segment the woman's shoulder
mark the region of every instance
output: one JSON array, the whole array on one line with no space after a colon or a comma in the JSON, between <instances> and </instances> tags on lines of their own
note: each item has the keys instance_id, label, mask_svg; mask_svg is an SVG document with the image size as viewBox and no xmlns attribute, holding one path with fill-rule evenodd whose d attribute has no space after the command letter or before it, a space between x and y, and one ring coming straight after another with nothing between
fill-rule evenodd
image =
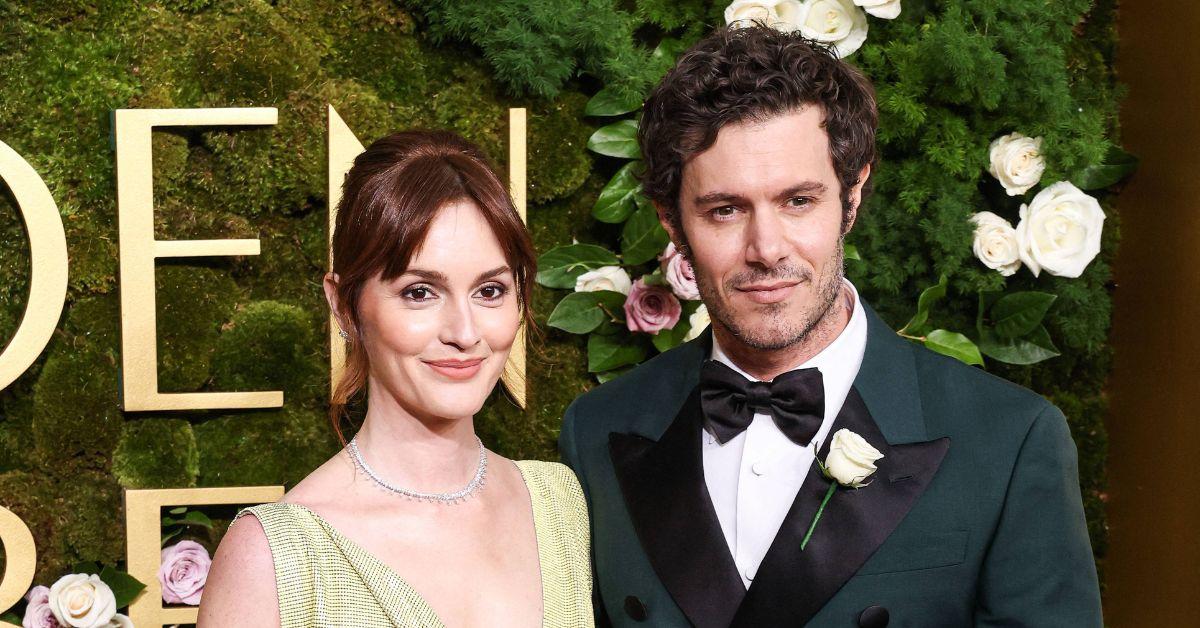
<instances>
[{"instance_id":1,"label":"woman's shoulder","mask_svg":"<svg viewBox=\"0 0 1200 628\"><path fill-rule=\"evenodd\" d=\"M524 478L533 499L543 501L547 505L560 509L580 510L586 517L586 500L578 479L570 468L561 463L532 460L519 460L514 462Z\"/></svg>"},{"instance_id":2,"label":"woman's shoulder","mask_svg":"<svg viewBox=\"0 0 1200 628\"><path fill-rule=\"evenodd\" d=\"M515 464L526 478L534 478L552 485L569 489L579 489L579 482L574 472L568 467L562 463L537 460L513 460Z\"/></svg>"}]
</instances>

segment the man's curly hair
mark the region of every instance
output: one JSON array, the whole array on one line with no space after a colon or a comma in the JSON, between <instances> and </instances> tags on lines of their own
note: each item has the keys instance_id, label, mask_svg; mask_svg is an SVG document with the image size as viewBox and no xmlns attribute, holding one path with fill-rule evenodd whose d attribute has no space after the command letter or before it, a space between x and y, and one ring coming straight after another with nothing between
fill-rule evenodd
<instances>
[{"instance_id":1,"label":"man's curly hair","mask_svg":"<svg viewBox=\"0 0 1200 628\"><path fill-rule=\"evenodd\" d=\"M719 29L685 52L648 97L639 129L639 141L645 165L641 178L644 193L666 210L667 218L682 236L678 207L683 167L690 158L710 148L725 124L765 120L810 105L820 106L824 112L823 125L829 136L831 158L841 186L844 232L850 215L849 194L863 167L875 161L876 106L873 88L866 77L823 45L793 33L786 33L760 25ZM863 200L869 193L869 181L862 190Z\"/></svg>"}]
</instances>

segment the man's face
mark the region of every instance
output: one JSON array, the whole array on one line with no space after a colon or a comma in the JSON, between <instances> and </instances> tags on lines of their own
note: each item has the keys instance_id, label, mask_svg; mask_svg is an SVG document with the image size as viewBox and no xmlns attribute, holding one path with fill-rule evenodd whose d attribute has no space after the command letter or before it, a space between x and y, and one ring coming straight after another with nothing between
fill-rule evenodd
<instances>
[{"instance_id":1,"label":"man's face","mask_svg":"<svg viewBox=\"0 0 1200 628\"><path fill-rule=\"evenodd\" d=\"M688 160L683 169L678 209L683 233L671 233L674 242L688 244L701 295L716 329L722 328L748 347L765 350L783 349L805 340L830 311L840 292L843 273L843 208L840 198L840 185L830 156L828 135L821 125L823 113L819 107L810 106L763 120L733 124L723 127L712 147ZM864 169L859 185L850 191L850 205L856 209L868 169ZM847 231L855 218L852 212L844 226ZM670 232L674 230L667 220L663 222Z\"/></svg>"}]
</instances>

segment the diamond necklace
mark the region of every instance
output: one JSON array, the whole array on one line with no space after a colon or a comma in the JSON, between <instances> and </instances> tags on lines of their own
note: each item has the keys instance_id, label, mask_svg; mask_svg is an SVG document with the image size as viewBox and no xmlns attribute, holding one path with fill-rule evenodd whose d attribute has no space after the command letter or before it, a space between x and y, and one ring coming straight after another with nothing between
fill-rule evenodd
<instances>
[{"instance_id":1,"label":"diamond necklace","mask_svg":"<svg viewBox=\"0 0 1200 628\"><path fill-rule=\"evenodd\" d=\"M392 492L411 499L423 501L450 504L462 502L483 485L487 469L487 453L482 441L477 437L479 448L479 457L477 469L474 476L466 486L458 491L447 493L429 493L414 491L392 485L381 478L370 468L362 457L357 447L356 436L348 443L347 448L355 462L367 476L380 486Z\"/></svg>"}]
</instances>

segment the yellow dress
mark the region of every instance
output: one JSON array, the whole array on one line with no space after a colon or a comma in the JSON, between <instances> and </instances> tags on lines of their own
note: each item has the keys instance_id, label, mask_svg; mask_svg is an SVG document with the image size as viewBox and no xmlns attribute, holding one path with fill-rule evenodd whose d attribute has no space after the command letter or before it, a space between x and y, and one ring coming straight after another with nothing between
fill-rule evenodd
<instances>
[{"instance_id":1,"label":"yellow dress","mask_svg":"<svg viewBox=\"0 0 1200 628\"><path fill-rule=\"evenodd\" d=\"M327 521L298 503L267 503L242 510L237 516L254 513L266 533L274 564L282 628L381 626L443 628L442 622L428 604L388 566L334 529ZM543 600L543 628L593 627L589 538L589 526L584 496L575 475L562 464L536 461L515 462L530 492L541 573Z\"/></svg>"}]
</instances>

